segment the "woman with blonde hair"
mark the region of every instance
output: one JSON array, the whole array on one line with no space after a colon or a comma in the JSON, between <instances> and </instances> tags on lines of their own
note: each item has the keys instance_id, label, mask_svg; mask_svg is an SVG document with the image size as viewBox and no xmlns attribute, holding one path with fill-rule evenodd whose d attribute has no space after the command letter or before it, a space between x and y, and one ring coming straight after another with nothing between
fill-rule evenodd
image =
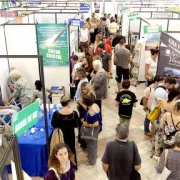
<instances>
[{"instance_id":1,"label":"woman with blonde hair","mask_svg":"<svg viewBox=\"0 0 180 180\"><path fill-rule=\"evenodd\" d=\"M163 130L163 140L165 148L173 148L175 144L175 142L174 140L176 132L178 132L180 129L180 96L178 96L177 101L176 99L175 104L173 108L172 112L167 112L164 114L160 120L160 126L162 132Z\"/></svg>"},{"instance_id":2,"label":"woman with blonde hair","mask_svg":"<svg viewBox=\"0 0 180 180\"><path fill-rule=\"evenodd\" d=\"M99 34L97 34L96 37L94 44L94 53L95 53L97 46L102 43L102 36Z\"/></svg>"},{"instance_id":3,"label":"woman with blonde hair","mask_svg":"<svg viewBox=\"0 0 180 180\"><path fill-rule=\"evenodd\" d=\"M74 159L74 156L67 145L63 143L62 143L55 145L51 153L48 164L49 169L47 173L45 174L44 179L45 180L76 180L75 170L76 166Z\"/></svg>"},{"instance_id":4,"label":"woman with blonde hair","mask_svg":"<svg viewBox=\"0 0 180 180\"><path fill-rule=\"evenodd\" d=\"M9 99L10 102L13 99L11 98L18 99L19 99L20 103L22 104L22 108L23 108L29 105L30 104L31 104L33 97L33 92L30 87L27 80L23 77L22 76L20 72L17 70L15 69L10 72L10 76L15 80L14 90L12 95Z\"/></svg>"}]
</instances>

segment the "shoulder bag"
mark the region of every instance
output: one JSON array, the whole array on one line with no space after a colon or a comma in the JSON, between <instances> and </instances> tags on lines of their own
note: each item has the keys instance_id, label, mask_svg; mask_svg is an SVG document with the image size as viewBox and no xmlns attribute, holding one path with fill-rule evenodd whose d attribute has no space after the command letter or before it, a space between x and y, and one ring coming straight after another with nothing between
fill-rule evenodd
<instances>
[{"instance_id":1,"label":"shoulder bag","mask_svg":"<svg viewBox=\"0 0 180 180\"><path fill-rule=\"evenodd\" d=\"M137 171L136 170L134 166L134 162L135 152L135 146L133 141L132 140L133 154L133 164L132 171L131 175L130 180L141 180L141 176L139 172Z\"/></svg>"},{"instance_id":2,"label":"shoulder bag","mask_svg":"<svg viewBox=\"0 0 180 180\"><path fill-rule=\"evenodd\" d=\"M81 139L85 139L84 140L86 139L93 140L98 140L99 130L99 126L97 127L87 127L81 126L81 131L80 129L81 133ZM87 121L87 117L88 113L87 112L85 121Z\"/></svg>"},{"instance_id":3,"label":"shoulder bag","mask_svg":"<svg viewBox=\"0 0 180 180\"><path fill-rule=\"evenodd\" d=\"M158 119L161 114L161 109L163 104L162 100L148 115L147 118L152 122L153 122Z\"/></svg>"}]
</instances>

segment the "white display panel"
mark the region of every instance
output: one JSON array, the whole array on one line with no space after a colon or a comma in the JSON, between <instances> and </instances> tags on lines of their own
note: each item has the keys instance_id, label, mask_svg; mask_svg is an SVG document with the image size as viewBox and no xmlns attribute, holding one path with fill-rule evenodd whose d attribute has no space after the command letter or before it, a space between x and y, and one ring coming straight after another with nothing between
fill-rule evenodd
<instances>
[{"instance_id":1,"label":"white display panel","mask_svg":"<svg viewBox=\"0 0 180 180\"><path fill-rule=\"evenodd\" d=\"M9 75L9 69L8 62L7 58L0 58L0 83L2 94L4 99L7 100L6 87L7 89L6 85L7 83L7 79ZM4 29L3 26L0 26L0 55L7 55L5 41L4 33Z\"/></svg>"},{"instance_id":2,"label":"white display panel","mask_svg":"<svg viewBox=\"0 0 180 180\"><path fill-rule=\"evenodd\" d=\"M130 32L138 32L139 34L140 26L140 19L137 20L131 21L130 22Z\"/></svg>"},{"instance_id":3,"label":"white display panel","mask_svg":"<svg viewBox=\"0 0 180 180\"><path fill-rule=\"evenodd\" d=\"M61 67L44 67L45 84L47 88L50 88L52 86L65 86L66 90L69 88L70 80L70 78L69 71L70 73L69 66L67 67L63 67L63 66Z\"/></svg>"},{"instance_id":4,"label":"white display panel","mask_svg":"<svg viewBox=\"0 0 180 180\"><path fill-rule=\"evenodd\" d=\"M173 18L179 18L179 14L175 13L173 13Z\"/></svg>"},{"instance_id":5,"label":"white display panel","mask_svg":"<svg viewBox=\"0 0 180 180\"><path fill-rule=\"evenodd\" d=\"M116 4L111 2L106 2L105 5L105 10L106 14L110 14L113 15L114 13L116 8Z\"/></svg>"},{"instance_id":6,"label":"white display panel","mask_svg":"<svg viewBox=\"0 0 180 180\"><path fill-rule=\"evenodd\" d=\"M55 14L54 13L48 14L50 13L46 14L48 13L38 13L40 14L36 13L34 14L35 18L35 22L42 23L55 23Z\"/></svg>"},{"instance_id":7,"label":"white display panel","mask_svg":"<svg viewBox=\"0 0 180 180\"><path fill-rule=\"evenodd\" d=\"M157 11L158 8L141 8L141 11Z\"/></svg>"},{"instance_id":8,"label":"white display panel","mask_svg":"<svg viewBox=\"0 0 180 180\"><path fill-rule=\"evenodd\" d=\"M138 12L139 15L140 13L141 18L151 18L151 12Z\"/></svg>"},{"instance_id":9,"label":"white display panel","mask_svg":"<svg viewBox=\"0 0 180 180\"><path fill-rule=\"evenodd\" d=\"M36 26L34 25L5 25L5 30L7 42L8 52L9 55L37 55L37 51L36 36Z\"/></svg>"},{"instance_id":10,"label":"white display panel","mask_svg":"<svg viewBox=\"0 0 180 180\"><path fill-rule=\"evenodd\" d=\"M34 14L30 14L29 17L29 23L35 23L34 20Z\"/></svg>"},{"instance_id":11,"label":"white display panel","mask_svg":"<svg viewBox=\"0 0 180 180\"><path fill-rule=\"evenodd\" d=\"M74 18L76 15L75 13L73 14L74 13L70 14L66 14L58 13L57 16L57 23L65 23L65 21L68 22L68 19Z\"/></svg>"},{"instance_id":12,"label":"white display panel","mask_svg":"<svg viewBox=\"0 0 180 180\"><path fill-rule=\"evenodd\" d=\"M10 57L9 62L10 67L15 67L19 71L21 72L23 77L27 79L30 86L34 89L34 83L35 81L40 79L39 74L38 59L36 58L11 58Z\"/></svg>"},{"instance_id":13,"label":"white display panel","mask_svg":"<svg viewBox=\"0 0 180 180\"><path fill-rule=\"evenodd\" d=\"M6 55L7 54L6 49L5 39L4 32L4 27L2 26L0 26L0 55Z\"/></svg>"},{"instance_id":14,"label":"white display panel","mask_svg":"<svg viewBox=\"0 0 180 180\"><path fill-rule=\"evenodd\" d=\"M28 16L24 16L23 18L22 16L22 23L24 24L28 24L29 23Z\"/></svg>"},{"instance_id":15,"label":"white display panel","mask_svg":"<svg viewBox=\"0 0 180 180\"><path fill-rule=\"evenodd\" d=\"M78 13L78 8L77 10L75 9L76 10L69 9L65 9L60 11L63 13L63 12L68 13L70 12L71 14L71 12Z\"/></svg>"},{"instance_id":16,"label":"white display panel","mask_svg":"<svg viewBox=\"0 0 180 180\"><path fill-rule=\"evenodd\" d=\"M173 19L174 20L169 20L168 32L169 31L180 31L180 21L178 18L177 20Z\"/></svg>"},{"instance_id":17,"label":"white display panel","mask_svg":"<svg viewBox=\"0 0 180 180\"><path fill-rule=\"evenodd\" d=\"M168 20L166 19L144 19L152 25L162 25L162 31L167 31Z\"/></svg>"},{"instance_id":18,"label":"white display panel","mask_svg":"<svg viewBox=\"0 0 180 180\"><path fill-rule=\"evenodd\" d=\"M46 10L41 10L38 12L61 12L61 10L57 10L53 9L55 10L51 9L44 9Z\"/></svg>"},{"instance_id":19,"label":"white display panel","mask_svg":"<svg viewBox=\"0 0 180 180\"><path fill-rule=\"evenodd\" d=\"M58 6L60 7L56 7L52 6L54 7L49 7L45 8L45 10L48 9L57 9L62 10L60 9L65 9L65 7L62 7Z\"/></svg>"},{"instance_id":20,"label":"white display panel","mask_svg":"<svg viewBox=\"0 0 180 180\"><path fill-rule=\"evenodd\" d=\"M171 36L179 41L180 41L180 33L166 33Z\"/></svg>"}]
</instances>

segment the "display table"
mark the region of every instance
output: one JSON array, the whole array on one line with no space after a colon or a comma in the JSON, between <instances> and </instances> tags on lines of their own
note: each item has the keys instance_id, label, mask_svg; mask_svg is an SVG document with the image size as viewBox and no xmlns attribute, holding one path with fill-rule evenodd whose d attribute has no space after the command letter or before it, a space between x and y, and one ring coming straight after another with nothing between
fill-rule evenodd
<instances>
[{"instance_id":1,"label":"display table","mask_svg":"<svg viewBox=\"0 0 180 180\"><path fill-rule=\"evenodd\" d=\"M35 134L31 134L30 129L23 135L19 137L18 136L18 140L20 152L22 167L23 170L30 176L44 176L48 169L47 167L48 163L48 155L46 142L46 138L45 131L43 131L45 128L43 116L42 116L39 120L35 126L36 130ZM51 136L53 129L51 126L51 121L53 113L57 110L61 109L61 107L54 106L51 110L48 117L48 131L49 137Z\"/></svg>"}]
</instances>

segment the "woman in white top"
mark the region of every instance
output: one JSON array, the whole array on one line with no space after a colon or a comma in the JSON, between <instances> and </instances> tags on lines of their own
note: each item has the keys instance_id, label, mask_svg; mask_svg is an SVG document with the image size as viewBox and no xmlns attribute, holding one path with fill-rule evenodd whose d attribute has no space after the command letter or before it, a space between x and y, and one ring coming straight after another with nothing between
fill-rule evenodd
<instances>
[{"instance_id":1,"label":"woman in white top","mask_svg":"<svg viewBox=\"0 0 180 180\"><path fill-rule=\"evenodd\" d=\"M150 52L151 52L151 56L146 60L145 65L145 77L147 81L147 86L149 86L153 83L152 79L155 77L157 69L157 59L159 51L160 50L155 49L151 49Z\"/></svg>"},{"instance_id":2,"label":"woman in white top","mask_svg":"<svg viewBox=\"0 0 180 180\"><path fill-rule=\"evenodd\" d=\"M80 47L82 48L80 48L83 53L84 49L87 49L88 47L89 35L89 31L87 27L85 26L83 26L80 30Z\"/></svg>"},{"instance_id":3,"label":"woman in white top","mask_svg":"<svg viewBox=\"0 0 180 180\"><path fill-rule=\"evenodd\" d=\"M112 19L112 20L109 26L109 30L111 35L115 35L117 30L118 30L118 26L116 22L115 23L115 19Z\"/></svg>"}]
</instances>

